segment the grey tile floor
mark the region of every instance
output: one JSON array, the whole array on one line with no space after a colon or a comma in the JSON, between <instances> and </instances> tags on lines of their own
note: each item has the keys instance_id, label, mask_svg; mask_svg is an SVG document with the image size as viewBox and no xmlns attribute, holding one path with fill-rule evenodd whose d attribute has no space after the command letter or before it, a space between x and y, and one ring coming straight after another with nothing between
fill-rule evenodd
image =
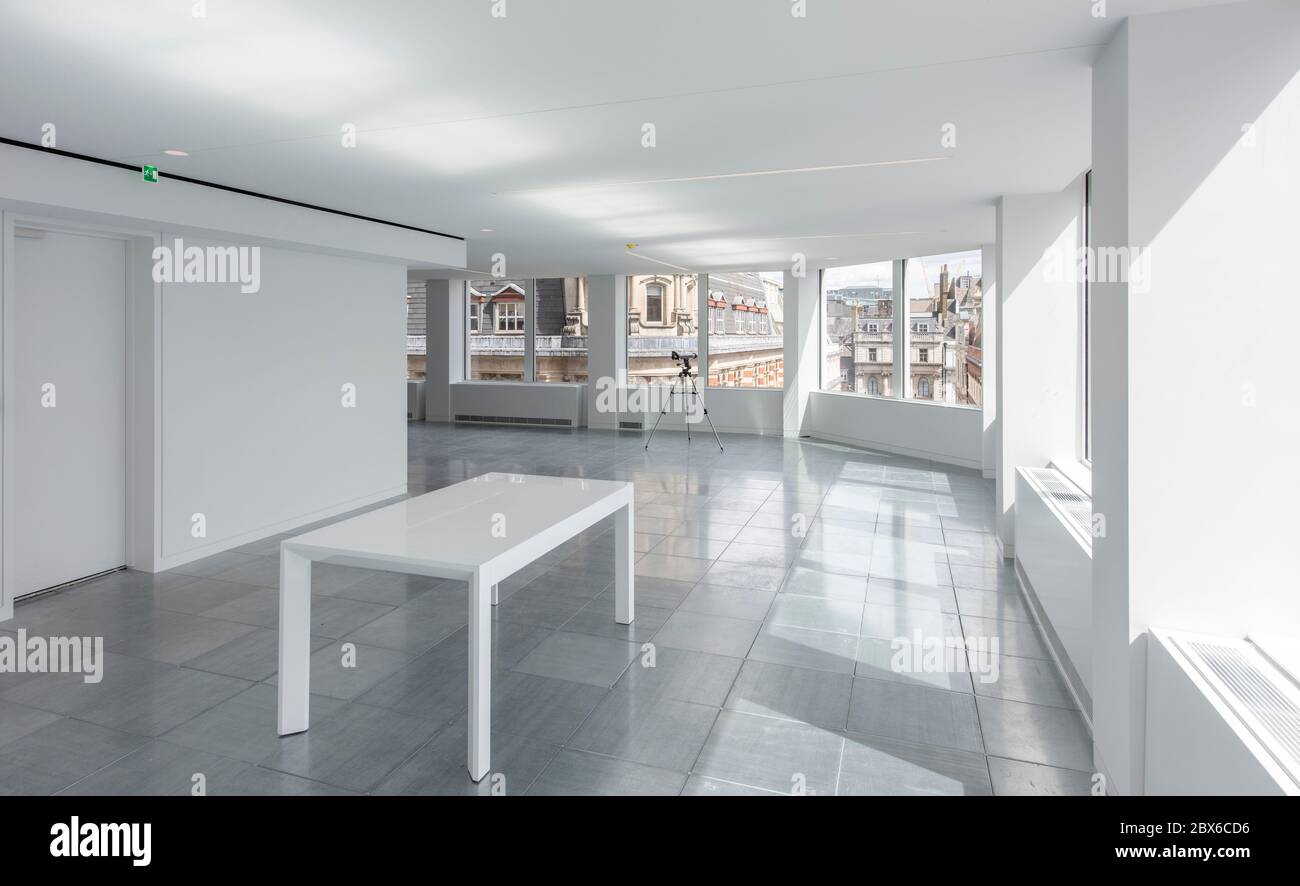
<instances>
[{"instance_id":1,"label":"grey tile floor","mask_svg":"<svg viewBox=\"0 0 1300 886\"><path fill-rule=\"evenodd\" d=\"M466 777L466 605L464 584L340 567L315 567L312 729L282 740L275 733L277 535L159 575L123 572L21 604L2 631L103 636L107 653L103 682L86 685L79 675L0 674L0 793L190 793L199 775L208 794L473 794L501 790L508 794L885 794L1086 793L1091 769L1090 739L992 541L993 486L974 472L812 440L725 436L726 452L675 433L658 434L648 455L639 436L580 431L416 425L409 426L409 491L412 496L494 470L631 480L636 489L637 619L630 627L613 623L611 522L599 525L505 582L494 614L493 777L476 786ZM956 663L901 672L893 661L893 638L997 638L997 680L988 682ZM343 667L344 643L355 647L355 667Z\"/></svg>"}]
</instances>

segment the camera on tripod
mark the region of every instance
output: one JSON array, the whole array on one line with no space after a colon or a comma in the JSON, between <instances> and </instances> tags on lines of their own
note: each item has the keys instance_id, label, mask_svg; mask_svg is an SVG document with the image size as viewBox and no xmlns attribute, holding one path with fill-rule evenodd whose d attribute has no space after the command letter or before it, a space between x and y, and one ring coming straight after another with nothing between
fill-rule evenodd
<instances>
[{"instance_id":1,"label":"camera on tripod","mask_svg":"<svg viewBox=\"0 0 1300 886\"><path fill-rule=\"evenodd\" d=\"M660 422L673 402L675 396L680 395L682 404L686 406L688 395L692 406L698 404L704 418L710 426L720 451L725 451L698 389L692 370L691 360L698 360L698 353L680 353L673 350L670 358L681 367L673 380L667 396L663 398L663 405L647 440L644 447L647 452ZM699 419L690 417L693 413L689 409L685 427L688 445L691 439L690 422Z\"/></svg>"},{"instance_id":2,"label":"camera on tripod","mask_svg":"<svg viewBox=\"0 0 1300 886\"><path fill-rule=\"evenodd\" d=\"M698 360L698 353L687 353L679 354L679 352L671 351L671 359L676 362L682 364L682 374L689 374L691 370L691 360Z\"/></svg>"}]
</instances>

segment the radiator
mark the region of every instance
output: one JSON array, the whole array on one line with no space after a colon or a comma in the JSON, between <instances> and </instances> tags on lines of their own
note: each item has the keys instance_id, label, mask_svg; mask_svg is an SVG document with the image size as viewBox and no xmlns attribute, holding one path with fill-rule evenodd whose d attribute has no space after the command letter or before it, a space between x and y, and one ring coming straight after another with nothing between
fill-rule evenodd
<instances>
[{"instance_id":1,"label":"radiator","mask_svg":"<svg viewBox=\"0 0 1300 886\"><path fill-rule=\"evenodd\" d=\"M455 421L464 423L509 424L571 428L583 427L585 423L586 394L584 385L563 383L529 384L509 382L462 382L451 385L451 408Z\"/></svg>"},{"instance_id":2,"label":"radiator","mask_svg":"<svg viewBox=\"0 0 1300 886\"><path fill-rule=\"evenodd\" d=\"M1145 793L1156 795L1228 795L1245 794L1300 795L1300 687L1249 641L1182 633L1152 628L1148 635Z\"/></svg>"},{"instance_id":3,"label":"radiator","mask_svg":"<svg viewBox=\"0 0 1300 886\"><path fill-rule=\"evenodd\" d=\"M1015 552L1018 572L1025 581L1043 627L1066 676L1086 713L1090 712L1092 688L1091 662L1092 648L1092 588L1091 499L1054 469L1017 468L1015 503Z\"/></svg>"}]
</instances>

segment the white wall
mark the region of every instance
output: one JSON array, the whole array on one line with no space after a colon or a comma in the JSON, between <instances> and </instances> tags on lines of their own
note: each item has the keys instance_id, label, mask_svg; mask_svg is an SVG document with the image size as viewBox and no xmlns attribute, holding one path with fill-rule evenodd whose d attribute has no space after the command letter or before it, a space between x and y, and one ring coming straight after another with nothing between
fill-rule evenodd
<instances>
[{"instance_id":1,"label":"white wall","mask_svg":"<svg viewBox=\"0 0 1300 886\"><path fill-rule=\"evenodd\" d=\"M1295 543L1300 477L1291 467L1300 424L1289 324L1295 299L1294 256L1300 233L1300 6L1292 2L1257 2L1132 18L1097 62L1094 78L1094 241L1151 248L1150 286L1109 282L1099 287L1094 322L1094 508L1106 516L1108 532L1094 548L1097 648L1094 661L1097 754L1122 792L1142 792L1145 703L1144 632L1151 627L1240 637L1257 631L1300 636L1300 594L1295 593L1300 551ZM1257 323L1252 307L1279 305L1273 320ZM1279 330L1283 343L1269 341L1271 330ZM1253 125L1253 139L1243 139L1243 127Z\"/></svg>"},{"instance_id":2,"label":"white wall","mask_svg":"<svg viewBox=\"0 0 1300 886\"><path fill-rule=\"evenodd\" d=\"M1082 238L1083 176L1059 193L1001 197L997 205L998 233L996 331L998 379L995 393L999 432L999 452L996 481L999 538L1007 557L1014 553L1014 506L1016 467L1045 467L1053 458L1075 457L1079 432L1077 408L1081 367L1079 306L1080 290L1078 282L1062 271L1075 260Z\"/></svg>"},{"instance_id":3,"label":"white wall","mask_svg":"<svg viewBox=\"0 0 1300 886\"><path fill-rule=\"evenodd\" d=\"M406 265L464 264L464 242L180 182L143 183L136 172L0 145L0 209L9 217L130 236L130 428L128 546L130 566L147 570L164 568L404 491L405 483L405 355L404 302ZM194 246L209 241L262 248L260 293L243 295L235 285L154 283L152 248L177 236ZM357 386L357 409L342 408L340 386L347 381ZM208 518L206 539L190 535L191 517L196 511ZM0 242L0 267L13 245ZM0 587L0 621L9 603Z\"/></svg>"},{"instance_id":4,"label":"white wall","mask_svg":"<svg viewBox=\"0 0 1300 886\"><path fill-rule=\"evenodd\" d=\"M406 492L405 382L405 266L283 249L263 248L261 255L261 291L244 295L237 284L163 283L162 288L161 410L162 414L161 540L163 568L256 538ZM193 538L190 521L196 512L206 516L207 538ZM343 406L343 385L355 385L355 408Z\"/></svg>"},{"instance_id":5,"label":"white wall","mask_svg":"<svg viewBox=\"0 0 1300 886\"><path fill-rule=\"evenodd\" d=\"M982 467L982 411L977 408L946 406L920 401L815 391L810 396L811 417L805 432L813 436L838 442L977 469Z\"/></svg>"}]
</instances>

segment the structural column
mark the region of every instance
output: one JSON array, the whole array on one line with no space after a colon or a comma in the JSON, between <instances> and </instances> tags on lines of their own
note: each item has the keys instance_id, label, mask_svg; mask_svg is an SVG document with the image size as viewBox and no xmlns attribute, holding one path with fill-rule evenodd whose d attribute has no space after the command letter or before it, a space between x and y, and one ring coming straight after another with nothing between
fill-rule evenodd
<instances>
[{"instance_id":1,"label":"structural column","mask_svg":"<svg viewBox=\"0 0 1300 886\"><path fill-rule=\"evenodd\" d=\"M1300 418L1292 341L1295 243L1300 242L1300 126L1300 4L1260 1L1130 17L1094 63L1092 239L1098 252L1092 306L1093 493L1094 529L1094 758L1117 793L1144 793L1147 756L1168 751L1147 745L1147 631L1156 628L1229 637L1300 636L1300 596L1295 593L1300 475L1292 468ZM1213 59L1213 64L1188 65L1188 58Z\"/></svg>"},{"instance_id":2,"label":"structural column","mask_svg":"<svg viewBox=\"0 0 1300 886\"><path fill-rule=\"evenodd\" d=\"M1015 531L1014 508L1016 468L1023 467L1043 468L1054 460L1077 457L1080 438L1077 403L1081 392L1082 342L1079 314L1081 283L1068 269L1076 262L1082 236L1083 176L1061 192L1003 197L997 203L998 242L995 341L999 379L995 392L999 431L996 491L999 542L1007 558L1014 556Z\"/></svg>"},{"instance_id":3,"label":"structural column","mask_svg":"<svg viewBox=\"0 0 1300 886\"><path fill-rule=\"evenodd\" d=\"M426 421L448 422L454 419L451 406L451 384L465 380L466 363L465 280L434 279L426 282Z\"/></svg>"},{"instance_id":4,"label":"structural column","mask_svg":"<svg viewBox=\"0 0 1300 886\"><path fill-rule=\"evenodd\" d=\"M618 429L619 413L608 408L611 403L617 404L620 399L614 396L626 383L627 353L627 278L622 275L599 275L588 277L588 325L589 333L587 403L587 423L590 428Z\"/></svg>"},{"instance_id":5,"label":"structural column","mask_svg":"<svg viewBox=\"0 0 1300 886\"><path fill-rule=\"evenodd\" d=\"M803 276L797 276L791 271L785 271L783 285L784 390L783 409L783 430L786 437L797 437L801 435L808 417L810 394L820 387L821 293L821 270L809 268Z\"/></svg>"}]
</instances>

